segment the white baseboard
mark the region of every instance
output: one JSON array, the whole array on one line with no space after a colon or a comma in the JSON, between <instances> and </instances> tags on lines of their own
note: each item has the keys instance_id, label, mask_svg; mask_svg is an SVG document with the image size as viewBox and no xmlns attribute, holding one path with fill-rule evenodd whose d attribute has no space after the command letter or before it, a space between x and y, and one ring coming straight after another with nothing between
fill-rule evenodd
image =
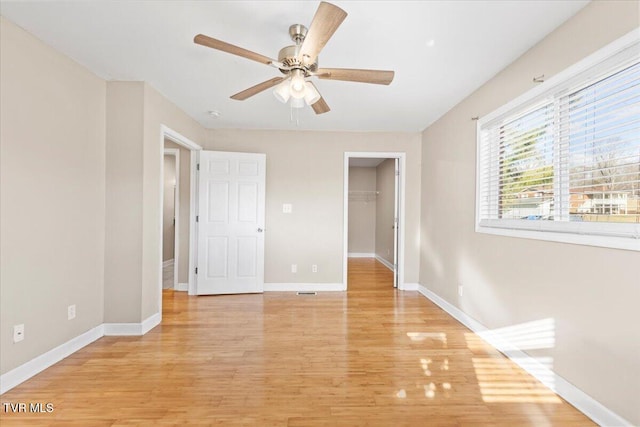
<instances>
[{"instance_id":1,"label":"white baseboard","mask_svg":"<svg viewBox=\"0 0 640 427\"><path fill-rule=\"evenodd\" d=\"M178 283L176 287L173 289L176 291L188 291L188 283Z\"/></svg>"},{"instance_id":2,"label":"white baseboard","mask_svg":"<svg viewBox=\"0 0 640 427\"><path fill-rule=\"evenodd\" d=\"M632 424L612 411L590 396L524 352L520 350L506 339L493 332L488 334L489 329L479 322L422 285L418 285L418 291L453 317L501 352L507 357L579 410L600 426L632 426Z\"/></svg>"},{"instance_id":3,"label":"white baseboard","mask_svg":"<svg viewBox=\"0 0 640 427\"><path fill-rule=\"evenodd\" d=\"M0 394L2 394L34 376L89 344L104 336L140 336L145 334L156 326L161 322L162 318L160 313L156 313L140 323L104 323L70 340L0 376Z\"/></svg>"},{"instance_id":4,"label":"white baseboard","mask_svg":"<svg viewBox=\"0 0 640 427\"><path fill-rule=\"evenodd\" d=\"M375 253L348 253L348 257L351 258L375 258Z\"/></svg>"},{"instance_id":5,"label":"white baseboard","mask_svg":"<svg viewBox=\"0 0 640 427\"><path fill-rule=\"evenodd\" d=\"M145 334L159 324L161 320L161 316L160 313L156 313L140 323L104 323L104 336L140 336Z\"/></svg>"},{"instance_id":6,"label":"white baseboard","mask_svg":"<svg viewBox=\"0 0 640 427\"><path fill-rule=\"evenodd\" d=\"M375 255L375 258L389 269L392 271L394 271L394 269L393 264L378 255Z\"/></svg>"},{"instance_id":7,"label":"white baseboard","mask_svg":"<svg viewBox=\"0 0 640 427\"><path fill-rule=\"evenodd\" d=\"M31 360L0 376L0 394L4 393L25 381L84 347L100 338L104 335L104 329L102 324L78 336Z\"/></svg>"},{"instance_id":8,"label":"white baseboard","mask_svg":"<svg viewBox=\"0 0 640 427\"><path fill-rule=\"evenodd\" d=\"M343 283L264 283L263 292L299 292L297 291L306 292L339 291L346 291L346 288Z\"/></svg>"},{"instance_id":9,"label":"white baseboard","mask_svg":"<svg viewBox=\"0 0 640 427\"><path fill-rule=\"evenodd\" d=\"M162 317L160 312L159 312L150 316L141 323L141 335L144 335L151 330L161 323Z\"/></svg>"},{"instance_id":10,"label":"white baseboard","mask_svg":"<svg viewBox=\"0 0 640 427\"><path fill-rule=\"evenodd\" d=\"M142 335L142 323L104 323L104 336L138 336Z\"/></svg>"},{"instance_id":11,"label":"white baseboard","mask_svg":"<svg viewBox=\"0 0 640 427\"><path fill-rule=\"evenodd\" d=\"M417 283L405 283L398 289L408 291L417 291L419 287L419 284Z\"/></svg>"},{"instance_id":12,"label":"white baseboard","mask_svg":"<svg viewBox=\"0 0 640 427\"><path fill-rule=\"evenodd\" d=\"M163 268L166 267L170 266L174 264L174 259L169 259L171 260L167 260L163 262Z\"/></svg>"}]
</instances>

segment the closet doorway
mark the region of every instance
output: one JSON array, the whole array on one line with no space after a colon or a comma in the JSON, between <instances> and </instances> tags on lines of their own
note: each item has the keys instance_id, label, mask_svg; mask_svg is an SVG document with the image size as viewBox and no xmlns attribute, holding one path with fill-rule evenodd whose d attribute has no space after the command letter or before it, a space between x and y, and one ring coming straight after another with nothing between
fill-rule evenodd
<instances>
[{"instance_id":1,"label":"closet doorway","mask_svg":"<svg viewBox=\"0 0 640 427\"><path fill-rule=\"evenodd\" d=\"M403 250L404 196L404 153L364 152L345 153L344 172L344 252L343 281L346 289L348 285L348 258L370 258L376 260L392 271L393 281L389 285L403 290L404 264Z\"/></svg>"}]
</instances>

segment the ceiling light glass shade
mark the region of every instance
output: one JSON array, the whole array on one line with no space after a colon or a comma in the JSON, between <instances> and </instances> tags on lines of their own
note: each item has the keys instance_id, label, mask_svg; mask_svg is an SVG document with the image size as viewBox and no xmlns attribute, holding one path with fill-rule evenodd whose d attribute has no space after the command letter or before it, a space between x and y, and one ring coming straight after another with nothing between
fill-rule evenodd
<instances>
[{"instance_id":1,"label":"ceiling light glass shade","mask_svg":"<svg viewBox=\"0 0 640 427\"><path fill-rule=\"evenodd\" d=\"M305 102L303 98L297 98L291 97L290 103L292 108L296 108L296 109L305 107Z\"/></svg>"},{"instance_id":2,"label":"ceiling light glass shade","mask_svg":"<svg viewBox=\"0 0 640 427\"><path fill-rule=\"evenodd\" d=\"M290 88L291 97L295 98L300 99L304 98L306 93L306 87L304 77L301 70L296 69L292 73Z\"/></svg>"},{"instance_id":3,"label":"ceiling light glass shade","mask_svg":"<svg viewBox=\"0 0 640 427\"><path fill-rule=\"evenodd\" d=\"M291 95L290 88L290 83L288 80L284 80L284 81L277 85L273 91L275 98L279 101L283 103L287 103Z\"/></svg>"},{"instance_id":4,"label":"ceiling light glass shade","mask_svg":"<svg viewBox=\"0 0 640 427\"><path fill-rule=\"evenodd\" d=\"M306 93L304 99L307 105L311 105L318 101L321 97L319 93L311 82L307 82L305 83L306 89Z\"/></svg>"}]
</instances>

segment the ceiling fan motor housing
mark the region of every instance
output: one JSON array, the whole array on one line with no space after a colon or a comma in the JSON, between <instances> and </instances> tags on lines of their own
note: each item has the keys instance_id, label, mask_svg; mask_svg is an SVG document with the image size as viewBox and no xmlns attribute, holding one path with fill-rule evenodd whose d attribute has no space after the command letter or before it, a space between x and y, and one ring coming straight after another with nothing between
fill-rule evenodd
<instances>
[{"instance_id":1,"label":"ceiling fan motor housing","mask_svg":"<svg viewBox=\"0 0 640 427\"><path fill-rule=\"evenodd\" d=\"M305 65L298 60L298 54L308 30L304 25L298 24L294 24L289 27L289 35L296 44L282 48L279 52L278 57L278 61L285 65L287 68L300 69L305 73L305 77L309 77L309 72L315 72L318 68L318 63L317 58L313 64ZM284 74L289 74L290 70L281 69L280 71Z\"/></svg>"},{"instance_id":2,"label":"ceiling fan motor housing","mask_svg":"<svg viewBox=\"0 0 640 427\"><path fill-rule=\"evenodd\" d=\"M289 34L291 38L297 45L301 45L305 38L307 34L308 30L304 25L300 24L294 24L289 27Z\"/></svg>"}]
</instances>

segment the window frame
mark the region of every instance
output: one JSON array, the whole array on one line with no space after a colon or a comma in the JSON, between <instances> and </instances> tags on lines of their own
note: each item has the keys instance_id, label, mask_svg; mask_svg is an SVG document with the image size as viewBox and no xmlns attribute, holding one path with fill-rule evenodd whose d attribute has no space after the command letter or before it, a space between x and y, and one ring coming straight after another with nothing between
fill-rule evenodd
<instances>
[{"instance_id":1,"label":"window frame","mask_svg":"<svg viewBox=\"0 0 640 427\"><path fill-rule=\"evenodd\" d=\"M482 183L481 178L485 171L495 169L495 165L482 165L482 128L494 122L524 114L546 103L558 101L561 97L587 86L598 80L602 80L615 69L619 69L629 65L635 61L640 50L640 28L637 28L530 90L478 120L476 126L476 176L475 231L479 233L513 237L640 251L640 223L631 223L625 224L613 223L555 221L532 221L512 219L481 219L480 213L484 202L481 198ZM563 178L562 174L558 175L554 166L554 175ZM558 149L559 145L554 143L554 149ZM562 192L555 194L562 196Z\"/></svg>"}]
</instances>

